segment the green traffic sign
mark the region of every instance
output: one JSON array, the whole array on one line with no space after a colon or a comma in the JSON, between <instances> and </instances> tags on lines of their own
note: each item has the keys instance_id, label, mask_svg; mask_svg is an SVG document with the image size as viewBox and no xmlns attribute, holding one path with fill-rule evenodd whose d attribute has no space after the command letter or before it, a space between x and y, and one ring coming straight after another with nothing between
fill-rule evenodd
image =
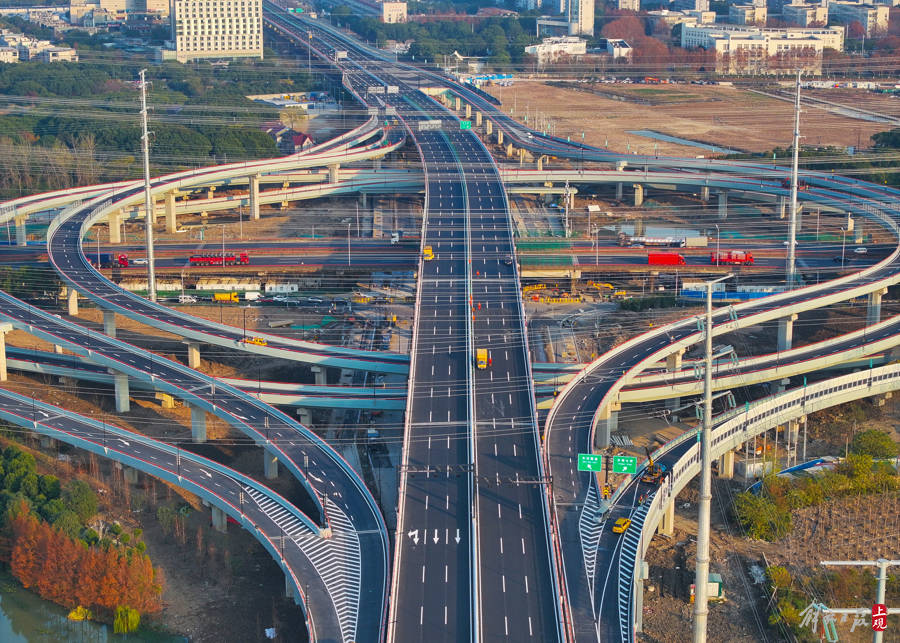
<instances>
[{"instance_id":1,"label":"green traffic sign","mask_svg":"<svg viewBox=\"0 0 900 643\"><path fill-rule=\"evenodd\" d=\"M470 130L472 126L472 124L470 120L461 120L460 123L460 129L463 130Z\"/></svg>"},{"instance_id":2,"label":"green traffic sign","mask_svg":"<svg viewBox=\"0 0 900 643\"><path fill-rule=\"evenodd\" d=\"M597 472L601 471L603 456L591 454L580 454L578 456L578 471Z\"/></svg>"},{"instance_id":3,"label":"green traffic sign","mask_svg":"<svg viewBox=\"0 0 900 643\"><path fill-rule=\"evenodd\" d=\"M613 461L612 465L613 473L631 474L634 475L637 471L637 457L631 456L613 456Z\"/></svg>"}]
</instances>

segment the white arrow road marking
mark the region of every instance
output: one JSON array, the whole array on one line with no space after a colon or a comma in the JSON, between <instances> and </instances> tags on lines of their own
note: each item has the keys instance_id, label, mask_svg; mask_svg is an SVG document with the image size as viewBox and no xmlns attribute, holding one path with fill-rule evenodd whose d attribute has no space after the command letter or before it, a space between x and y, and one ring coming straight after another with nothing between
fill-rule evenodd
<instances>
[{"instance_id":1,"label":"white arrow road marking","mask_svg":"<svg viewBox=\"0 0 900 643\"><path fill-rule=\"evenodd\" d=\"M419 532L417 528L416 530L412 530L408 532L408 537L410 537L415 542L413 543L417 545L419 541Z\"/></svg>"},{"instance_id":2,"label":"white arrow road marking","mask_svg":"<svg viewBox=\"0 0 900 643\"><path fill-rule=\"evenodd\" d=\"M455 541L458 545L460 541L461 539L460 534L460 530L458 529L456 530Z\"/></svg>"},{"instance_id":3,"label":"white arrow road marking","mask_svg":"<svg viewBox=\"0 0 900 643\"><path fill-rule=\"evenodd\" d=\"M439 538L438 531L436 528L434 531L433 541L436 545L439 541Z\"/></svg>"}]
</instances>

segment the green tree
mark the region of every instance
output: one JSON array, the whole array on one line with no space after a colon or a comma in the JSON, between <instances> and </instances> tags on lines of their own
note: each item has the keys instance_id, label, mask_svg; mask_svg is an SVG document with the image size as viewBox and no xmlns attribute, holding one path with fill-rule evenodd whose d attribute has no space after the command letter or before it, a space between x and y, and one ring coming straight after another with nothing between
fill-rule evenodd
<instances>
[{"instance_id":1,"label":"green tree","mask_svg":"<svg viewBox=\"0 0 900 643\"><path fill-rule=\"evenodd\" d=\"M868 455L874 458L889 458L896 457L898 453L898 446L887 432L875 429L871 429L855 435L850 445L850 452L855 454L864 455Z\"/></svg>"},{"instance_id":2,"label":"green tree","mask_svg":"<svg viewBox=\"0 0 900 643\"><path fill-rule=\"evenodd\" d=\"M140 613L133 609L125 606L118 606L115 611L114 624L114 632L118 634L125 634L137 631L140 625Z\"/></svg>"},{"instance_id":3,"label":"green tree","mask_svg":"<svg viewBox=\"0 0 900 643\"><path fill-rule=\"evenodd\" d=\"M88 484L80 480L73 480L66 485L63 492L63 499L68 509L74 512L83 524L98 512L98 500L96 495Z\"/></svg>"},{"instance_id":4,"label":"green tree","mask_svg":"<svg viewBox=\"0 0 900 643\"><path fill-rule=\"evenodd\" d=\"M786 536L790 531L792 522L790 512L786 509L780 507L762 494L758 495L751 492L744 492L737 495L735 499L735 512L738 519L744 527L750 537L763 540L774 541Z\"/></svg>"}]
</instances>

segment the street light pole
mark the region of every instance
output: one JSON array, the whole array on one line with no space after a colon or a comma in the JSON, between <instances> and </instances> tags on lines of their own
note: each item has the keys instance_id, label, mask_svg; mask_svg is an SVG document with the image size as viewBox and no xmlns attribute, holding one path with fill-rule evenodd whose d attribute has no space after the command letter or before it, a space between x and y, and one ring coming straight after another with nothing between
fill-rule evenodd
<instances>
[{"instance_id":1,"label":"street light pole","mask_svg":"<svg viewBox=\"0 0 900 643\"><path fill-rule=\"evenodd\" d=\"M719 224L714 224L717 232L716 249L716 266L718 267L720 264L720 229Z\"/></svg>"},{"instance_id":2,"label":"street light pole","mask_svg":"<svg viewBox=\"0 0 900 643\"><path fill-rule=\"evenodd\" d=\"M844 269L845 255L845 247L846 233L847 229L843 227L841 228L842 236L842 243L841 264L841 268Z\"/></svg>"},{"instance_id":3,"label":"street light pole","mask_svg":"<svg viewBox=\"0 0 900 643\"><path fill-rule=\"evenodd\" d=\"M148 297L151 302L156 302L156 291L155 262L154 252L153 229L155 214L150 185L149 153L148 114L146 96L146 90L148 83L145 78L146 70L141 70L139 74L140 79L139 84L141 92L142 139L144 174L145 226L146 234L146 249L148 276Z\"/></svg>"},{"instance_id":4,"label":"street light pole","mask_svg":"<svg viewBox=\"0 0 900 643\"><path fill-rule=\"evenodd\" d=\"M796 83L795 112L795 118L793 140L793 153L790 195L791 193L789 236L787 267L787 283L788 289L793 289L796 276L796 239L798 206L797 202L798 182L798 174L800 110L801 71L798 69Z\"/></svg>"},{"instance_id":5,"label":"street light pole","mask_svg":"<svg viewBox=\"0 0 900 643\"><path fill-rule=\"evenodd\" d=\"M711 461L712 399L712 286L733 276L729 274L706 283L705 357L703 424L701 432L701 475L696 564L694 604L693 643L705 643L708 611L708 593L710 521L711 501Z\"/></svg>"},{"instance_id":6,"label":"street light pole","mask_svg":"<svg viewBox=\"0 0 900 643\"><path fill-rule=\"evenodd\" d=\"M347 227L348 232L347 233L347 263L349 267L351 264L351 224L348 222Z\"/></svg>"}]
</instances>

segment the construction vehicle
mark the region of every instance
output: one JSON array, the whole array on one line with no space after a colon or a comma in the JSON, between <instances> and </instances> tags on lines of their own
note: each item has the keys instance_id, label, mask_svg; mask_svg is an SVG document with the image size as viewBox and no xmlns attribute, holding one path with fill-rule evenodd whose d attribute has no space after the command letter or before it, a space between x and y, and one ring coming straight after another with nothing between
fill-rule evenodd
<instances>
[{"instance_id":1,"label":"construction vehicle","mask_svg":"<svg viewBox=\"0 0 900 643\"><path fill-rule=\"evenodd\" d=\"M647 483L658 484L662 481L663 476L665 472L665 466L660 464L653 459L650 450L646 447L644 447L648 460L648 464L641 477L641 482Z\"/></svg>"},{"instance_id":2,"label":"construction vehicle","mask_svg":"<svg viewBox=\"0 0 900 643\"><path fill-rule=\"evenodd\" d=\"M235 303L239 303L239 298L237 292L223 292L221 293L217 292L213 294L212 301L222 303L228 302Z\"/></svg>"},{"instance_id":3,"label":"construction vehicle","mask_svg":"<svg viewBox=\"0 0 900 643\"><path fill-rule=\"evenodd\" d=\"M711 603L724 603L726 599L724 592L724 587L721 575L714 573L709 573L708 578L707 591L708 601ZM694 604L695 586L693 582L690 587L690 594L689 603Z\"/></svg>"},{"instance_id":4,"label":"construction vehicle","mask_svg":"<svg viewBox=\"0 0 900 643\"><path fill-rule=\"evenodd\" d=\"M488 365L488 353L487 349L481 348L476 349L476 367L479 369L486 369Z\"/></svg>"},{"instance_id":5,"label":"construction vehicle","mask_svg":"<svg viewBox=\"0 0 900 643\"><path fill-rule=\"evenodd\" d=\"M674 253L650 253L648 256L648 265L686 265L685 259L682 255Z\"/></svg>"},{"instance_id":6,"label":"construction vehicle","mask_svg":"<svg viewBox=\"0 0 900 643\"><path fill-rule=\"evenodd\" d=\"M710 255L710 263L714 265L753 265L754 259L752 253L741 251L728 250L726 251L715 252Z\"/></svg>"},{"instance_id":7,"label":"construction vehicle","mask_svg":"<svg viewBox=\"0 0 900 643\"><path fill-rule=\"evenodd\" d=\"M189 265L193 267L241 265L249 265L249 256L247 252L240 253L197 254L189 256Z\"/></svg>"},{"instance_id":8,"label":"construction vehicle","mask_svg":"<svg viewBox=\"0 0 900 643\"><path fill-rule=\"evenodd\" d=\"M428 245L423 248L423 257L424 261L430 261L434 259L434 255L432 247Z\"/></svg>"},{"instance_id":9,"label":"construction vehicle","mask_svg":"<svg viewBox=\"0 0 900 643\"><path fill-rule=\"evenodd\" d=\"M798 191L805 191L809 189L809 186L807 182L799 178L797 186ZM791 178L786 178L781 180L781 187L784 189L791 189Z\"/></svg>"}]
</instances>

